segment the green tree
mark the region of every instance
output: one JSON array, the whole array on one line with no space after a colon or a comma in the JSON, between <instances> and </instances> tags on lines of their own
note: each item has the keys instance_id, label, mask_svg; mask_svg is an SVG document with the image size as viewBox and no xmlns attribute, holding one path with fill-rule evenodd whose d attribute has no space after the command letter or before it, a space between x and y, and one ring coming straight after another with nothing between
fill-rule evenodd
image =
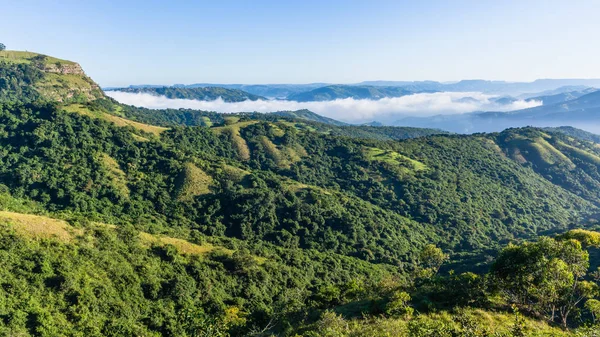
<instances>
[{"instance_id":1,"label":"green tree","mask_svg":"<svg viewBox=\"0 0 600 337\"><path fill-rule=\"evenodd\" d=\"M6 48L6 46L2 43L0 43L0 51L4 51Z\"/></svg>"},{"instance_id":2,"label":"green tree","mask_svg":"<svg viewBox=\"0 0 600 337\"><path fill-rule=\"evenodd\" d=\"M585 304L585 308L591 313L593 322L596 323L597 318L600 317L600 301L595 299L588 299Z\"/></svg>"},{"instance_id":3,"label":"green tree","mask_svg":"<svg viewBox=\"0 0 600 337\"><path fill-rule=\"evenodd\" d=\"M446 260L450 257L446 254L439 248L432 244L427 244L419 254L419 262L421 269L421 277L430 277L436 274L439 270L439 269Z\"/></svg>"},{"instance_id":4,"label":"green tree","mask_svg":"<svg viewBox=\"0 0 600 337\"><path fill-rule=\"evenodd\" d=\"M410 305L411 298L409 294L403 291L396 291L392 296L386 306L385 311L387 315L394 316L410 316L413 314L414 310Z\"/></svg>"},{"instance_id":5,"label":"green tree","mask_svg":"<svg viewBox=\"0 0 600 337\"><path fill-rule=\"evenodd\" d=\"M581 243L575 239L559 240L545 237L534 243L525 243L521 245L510 245L503 250L492 266L492 274L497 281L501 290L510 301L530 311L545 317L550 321L558 320L565 328L568 323L568 318L578 310L578 305L585 299L593 297L598 292L598 286L594 283L583 280L589 265L589 253L583 249Z\"/></svg>"}]
</instances>

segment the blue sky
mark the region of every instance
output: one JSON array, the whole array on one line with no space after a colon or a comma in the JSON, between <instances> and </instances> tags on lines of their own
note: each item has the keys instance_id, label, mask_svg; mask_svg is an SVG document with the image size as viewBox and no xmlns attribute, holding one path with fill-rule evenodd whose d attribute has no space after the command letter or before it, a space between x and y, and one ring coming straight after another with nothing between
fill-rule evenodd
<instances>
[{"instance_id":1,"label":"blue sky","mask_svg":"<svg viewBox=\"0 0 600 337\"><path fill-rule=\"evenodd\" d=\"M314 82L351 83L366 80L436 80L485 79L529 81L538 78L600 78L598 34L600 30L600 1L509 0L501 1L353 1L273 0L235 1L58 1L4 1L1 7L0 40L10 49L35 51L80 62L90 76L103 86L116 86L132 84L217 83L303 83Z\"/></svg>"}]
</instances>

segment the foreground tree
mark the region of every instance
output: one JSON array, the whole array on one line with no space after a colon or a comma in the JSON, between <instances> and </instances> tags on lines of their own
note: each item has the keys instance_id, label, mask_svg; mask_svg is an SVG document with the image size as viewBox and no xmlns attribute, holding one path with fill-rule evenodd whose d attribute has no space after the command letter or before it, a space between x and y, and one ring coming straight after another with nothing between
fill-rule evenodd
<instances>
[{"instance_id":1,"label":"foreground tree","mask_svg":"<svg viewBox=\"0 0 600 337\"><path fill-rule=\"evenodd\" d=\"M566 328L570 316L579 309L579 305L586 299L594 297L598 291L598 286L593 282L583 280L589 266L589 253L582 248L581 242L568 236L563 236L555 239L545 237L534 243L525 243L521 245L510 245L502 251L492 267L491 273L497 281L500 289L509 301L552 322L559 321Z\"/></svg>"},{"instance_id":2,"label":"foreground tree","mask_svg":"<svg viewBox=\"0 0 600 337\"><path fill-rule=\"evenodd\" d=\"M446 254L439 248L432 244L427 244L419 254L419 258L420 276L426 278L434 276L439 270L443 263L448 260L449 256Z\"/></svg>"}]
</instances>

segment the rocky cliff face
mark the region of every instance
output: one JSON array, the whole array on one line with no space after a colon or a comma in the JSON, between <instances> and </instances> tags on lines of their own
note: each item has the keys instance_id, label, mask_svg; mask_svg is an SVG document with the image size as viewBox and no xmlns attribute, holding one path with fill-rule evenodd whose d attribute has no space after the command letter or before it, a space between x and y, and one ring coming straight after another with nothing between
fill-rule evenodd
<instances>
[{"instance_id":1,"label":"rocky cliff face","mask_svg":"<svg viewBox=\"0 0 600 337\"><path fill-rule=\"evenodd\" d=\"M11 68L18 66L27 68L27 72L16 72L12 77L11 83L16 83L9 87L9 91L21 86L25 87L29 90L33 89L38 92L41 97L53 101L68 103L84 103L105 97L104 93L98 85L89 77L85 73L80 65L74 62L36 53L25 51L2 51L0 54L0 70L5 67ZM25 73L35 74L28 77L28 80L24 80Z\"/></svg>"},{"instance_id":2,"label":"rocky cliff face","mask_svg":"<svg viewBox=\"0 0 600 337\"><path fill-rule=\"evenodd\" d=\"M77 101L75 102L89 101L104 97L104 94L99 86L90 78L86 75L82 68L78 63L70 62L57 62L53 63L45 62L37 65L39 69L49 75L46 80L39 83L38 90L45 96L59 102L66 102Z\"/></svg>"},{"instance_id":3,"label":"rocky cliff face","mask_svg":"<svg viewBox=\"0 0 600 337\"><path fill-rule=\"evenodd\" d=\"M69 64L57 62L53 64L44 64L41 70L48 73L53 73L65 75L67 74L76 75L86 76L87 77L82 68L78 63Z\"/></svg>"}]
</instances>

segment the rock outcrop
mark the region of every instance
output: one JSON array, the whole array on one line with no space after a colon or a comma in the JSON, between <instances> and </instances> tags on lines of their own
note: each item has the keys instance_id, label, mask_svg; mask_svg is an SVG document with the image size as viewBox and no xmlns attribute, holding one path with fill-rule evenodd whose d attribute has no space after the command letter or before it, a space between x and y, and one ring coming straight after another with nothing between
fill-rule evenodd
<instances>
[{"instance_id":1,"label":"rock outcrop","mask_svg":"<svg viewBox=\"0 0 600 337\"><path fill-rule=\"evenodd\" d=\"M73 63L69 64L57 62L53 64L45 64L41 70L48 73L53 73L65 75L67 74L76 75L86 76L87 77L81 66L77 63Z\"/></svg>"}]
</instances>

